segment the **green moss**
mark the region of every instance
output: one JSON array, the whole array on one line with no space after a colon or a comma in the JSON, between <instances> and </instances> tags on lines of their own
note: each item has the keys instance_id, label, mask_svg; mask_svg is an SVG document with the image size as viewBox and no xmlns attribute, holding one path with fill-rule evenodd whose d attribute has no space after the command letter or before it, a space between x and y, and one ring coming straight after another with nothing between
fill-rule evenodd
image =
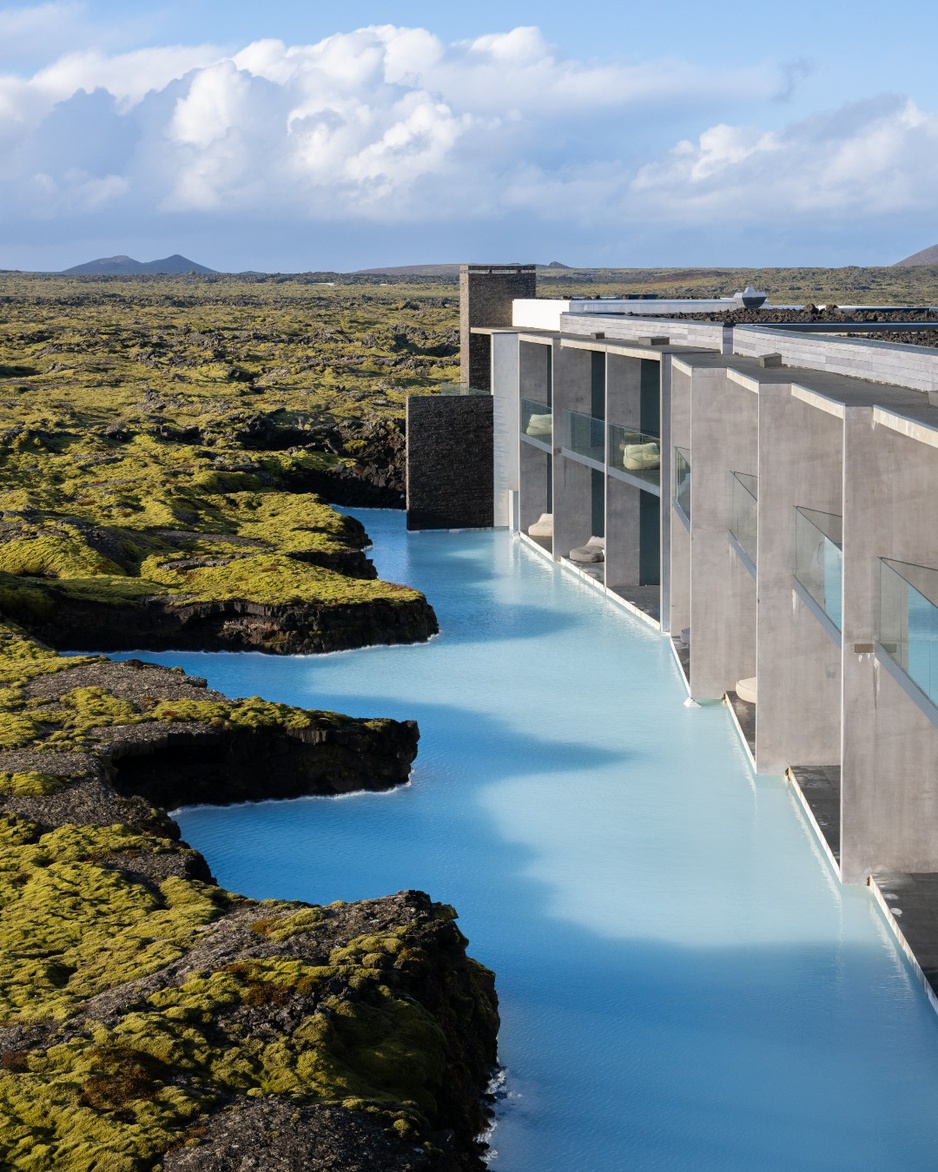
<instances>
[{"instance_id":1,"label":"green moss","mask_svg":"<svg viewBox=\"0 0 938 1172\"><path fill-rule=\"evenodd\" d=\"M94 660L62 657L30 640L23 630L50 622L62 607L110 606L131 612L150 598L322 607L411 601L417 592L336 573L362 546L361 530L310 494L292 492L308 475L369 454L367 442L350 434L341 453L295 448L341 420L382 418L397 429L408 392L453 377L453 290L329 289L296 282L237 282L193 287L186 281L106 287L69 280L42 282L0 275L5 302L0 336L0 748L93 749L107 730L152 720L187 721L320 738L348 720L262 701L126 701L102 687L27 689L26 684ZM420 1112L431 1114L444 1069L442 1035L430 1016L400 991L400 973L420 951L394 932L364 937L316 965L280 955L199 974L155 993L146 985L102 1026L81 1013L89 999L143 980L181 960L237 898L193 880L144 881L139 874L163 873L158 856L187 849L129 826L63 826L48 832L24 819L0 814L0 1022L68 1024L68 1039L49 1048L0 1054L0 1167L38 1172L150 1172L169 1144L198 1142L190 1127L233 1096L275 1093L386 1112L402 1135L414 1135ZM283 945L316 930L329 911L277 903L251 936L256 945ZM44 772L38 755L32 770L0 772L0 795L46 796L74 779ZM282 1006L296 1014L295 1031L251 1032L252 1013ZM355 1003L339 994L350 985Z\"/></svg>"},{"instance_id":2,"label":"green moss","mask_svg":"<svg viewBox=\"0 0 938 1172\"><path fill-rule=\"evenodd\" d=\"M26 772L0 772L0 792L15 795L38 796L46 796L59 791L69 783L70 778L39 772L30 771Z\"/></svg>"},{"instance_id":3,"label":"green moss","mask_svg":"<svg viewBox=\"0 0 938 1172\"><path fill-rule=\"evenodd\" d=\"M40 576L78 578L101 574L122 574L121 569L114 562L92 549L79 537L68 532L46 533L38 532L32 535L26 534L0 545L0 571L17 576Z\"/></svg>"},{"instance_id":4,"label":"green moss","mask_svg":"<svg viewBox=\"0 0 938 1172\"><path fill-rule=\"evenodd\" d=\"M173 842L145 835L126 827L63 827L46 834L18 819L0 819L0 842L4 847L0 861L0 1019L66 1018L82 1000L115 985L153 973L179 957L190 947L199 928L211 922L230 905L230 897L218 887L170 876L156 890L130 878L126 873L101 865L111 855L164 853L178 849Z\"/></svg>"},{"instance_id":5,"label":"green moss","mask_svg":"<svg viewBox=\"0 0 938 1172\"><path fill-rule=\"evenodd\" d=\"M111 1028L99 1024L46 1051L18 1052L0 1076L0 1157L8 1167L38 1169L143 1168L225 1095L291 1095L298 1099L389 1112L388 1121L400 1136L409 1137L436 1111L436 1095L444 1086L446 1049L444 1035L426 1010L393 989L394 973L383 965L351 967L349 957L392 945L391 959L399 953L401 933L366 938L339 951L323 966L284 956L242 962L152 994ZM297 1024L289 1034L255 1032L241 1008L301 1006ZM332 994L340 971L345 979L358 972L356 1002ZM301 909L284 919L297 918L314 909Z\"/></svg>"},{"instance_id":6,"label":"green moss","mask_svg":"<svg viewBox=\"0 0 938 1172\"><path fill-rule=\"evenodd\" d=\"M268 938L275 942L282 942L313 928L323 920L324 914L319 907L306 907L288 914L256 920L251 929L257 934Z\"/></svg>"}]
</instances>

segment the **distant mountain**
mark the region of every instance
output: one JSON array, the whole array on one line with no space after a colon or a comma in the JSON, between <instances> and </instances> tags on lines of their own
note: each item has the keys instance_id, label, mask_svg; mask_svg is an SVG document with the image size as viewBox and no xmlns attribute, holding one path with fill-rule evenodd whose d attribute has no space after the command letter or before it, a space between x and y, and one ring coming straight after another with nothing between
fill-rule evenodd
<instances>
[{"instance_id":1,"label":"distant mountain","mask_svg":"<svg viewBox=\"0 0 938 1172\"><path fill-rule=\"evenodd\" d=\"M930 266L938 266L938 245L934 245L918 252L896 263L893 267Z\"/></svg>"},{"instance_id":2,"label":"distant mountain","mask_svg":"<svg viewBox=\"0 0 938 1172\"><path fill-rule=\"evenodd\" d=\"M126 255L98 259L75 266L64 271L63 275L97 275L150 274L212 273L216 272L176 253L166 258L147 262L140 262Z\"/></svg>"},{"instance_id":3,"label":"distant mountain","mask_svg":"<svg viewBox=\"0 0 938 1172\"><path fill-rule=\"evenodd\" d=\"M458 276L460 265L456 264L437 264L381 267L357 270L354 275L380 275L403 276Z\"/></svg>"},{"instance_id":4,"label":"distant mountain","mask_svg":"<svg viewBox=\"0 0 938 1172\"><path fill-rule=\"evenodd\" d=\"M427 276L435 276L454 277L459 274L460 264L426 264L424 265L393 266L356 270L353 275ZM565 265L558 261L552 261L548 265L539 267L554 269L570 269L570 266Z\"/></svg>"}]
</instances>

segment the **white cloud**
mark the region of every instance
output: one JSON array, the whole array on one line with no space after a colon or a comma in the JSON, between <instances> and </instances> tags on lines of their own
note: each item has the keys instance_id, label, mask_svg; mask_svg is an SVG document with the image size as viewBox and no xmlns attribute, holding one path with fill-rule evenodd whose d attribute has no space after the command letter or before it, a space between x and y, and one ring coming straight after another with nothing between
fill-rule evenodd
<instances>
[{"instance_id":1,"label":"white cloud","mask_svg":"<svg viewBox=\"0 0 938 1172\"><path fill-rule=\"evenodd\" d=\"M849 215L861 218L934 210L938 188L938 115L924 113L908 100L888 95L794 124L779 132L763 133L751 128L717 125L702 133L696 142L681 141L664 160L642 166L629 189L646 215L667 219L678 215L703 223L723 214L746 218Z\"/></svg>"},{"instance_id":2,"label":"white cloud","mask_svg":"<svg viewBox=\"0 0 938 1172\"><path fill-rule=\"evenodd\" d=\"M220 212L282 220L356 220L390 224L481 221L507 215L594 225L632 220L680 225L839 214L867 216L935 206L938 118L899 98L879 98L776 130L735 124L741 94L755 114L791 82L792 69L767 66L719 72L681 61L579 61L559 57L533 27L447 44L426 30L383 25L331 36L313 45L288 46L277 40L256 41L231 56L211 45L155 48L120 54L90 49L66 54L30 77L0 75L0 142L5 150L0 195L7 223L118 208L129 218ZM675 141L674 123L694 126L694 134L649 161L649 140ZM15 26L9 10L0 10L0 28Z\"/></svg>"},{"instance_id":3,"label":"white cloud","mask_svg":"<svg viewBox=\"0 0 938 1172\"><path fill-rule=\"evenodd\" d=\"M74 3L59 3L53 2L24 7L9 7L0 9L0 55L9 62L38 52L65 46L81 18L81 6Z\"/></svg>"}]
</instances>

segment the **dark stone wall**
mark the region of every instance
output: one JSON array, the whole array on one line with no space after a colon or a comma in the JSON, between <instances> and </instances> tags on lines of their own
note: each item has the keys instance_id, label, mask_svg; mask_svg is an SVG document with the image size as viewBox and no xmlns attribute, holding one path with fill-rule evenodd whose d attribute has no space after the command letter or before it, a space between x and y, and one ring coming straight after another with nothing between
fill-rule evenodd
<instances>
[{"instance_id":1,"label":"dark stone wall","mask_svg":"<svg viewBox=\"0 0 938 1172\"><path fill-rule=\"evenodd\" d=\"M490 391L490 340L487 335L471 334L472 327L503 327L512 325L512 301L516 298L534 298L536 294L536 273L534 265L462 265L460 269L460 381L462 385Z\"/></svg>"},{"instance_id":2,"label":"dark stone wall","mask_svg":"<svg viewBox=\"0 0 938 1172\"><path fill-rule=\"evenodd\" d=\"M492 527L494 506L493 463L493 399L488 396L411 396L407 400L407 525L409 530Z\"/></svg>"}]
</instances>

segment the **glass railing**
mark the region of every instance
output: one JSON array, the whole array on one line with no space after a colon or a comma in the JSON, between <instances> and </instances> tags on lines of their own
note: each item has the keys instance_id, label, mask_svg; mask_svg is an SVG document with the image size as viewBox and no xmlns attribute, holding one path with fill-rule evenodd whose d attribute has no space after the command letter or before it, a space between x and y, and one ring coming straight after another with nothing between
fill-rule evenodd
<instances>
[{"instance_id":1,"label":"glass railing","mask_svg":"<svg viewBox=\"0 0 938 1172\"><path fill-rule=\"evenodd\" d=\"M843 517L796 506L795 545L795 577L838 629L842 629L843 529Z\"/></svg>"},{"instance_id":2,"label":"glass railing","mask_svg":"<svg viewBox=\"0 0 938 1172\"><path fill-rule=\"evenodd\" d=\"M691 519L691 474L690 451L679 447L675 447L674 474L674 499L688 521Z\"/></svg>"},{"instance_id":3,"label":"glass railing","mask_svg":"<svg viewBox=\"0 0 938 1172\"><path fill-rule=\"evenodd\" d=\"M605 425L604 421L590 415L565 409L562 413L563 427L563 446L579 455L586 457L599 463L605 463Z\"/></svg>"},{"instance_id":4,"label":"glass railing","mask_svg":"<svg viewBox=\"0 0 938 1172\"><path fill-rule=\"evenodd\" d=\"M880 558L880 589L878 639L881 646L928 698L938 705L938 570Z\"/></svg>"},{"instance_id":5,"label":"glass railing","mask_svg":"<svg viewBox=\"0 0 938 1172\"><path fill-rule=\"evenodd\" d=\"M609 467L616 470L623 470L633 476L656 485L660 485L660 442L659 437L630 428L609 423Z\"/></svg>"},{"instance_id":6,"label":"glass railing","mask_svg":"<svg viewBox=\"0 0 938 1172\"><path fill-rule=\"evenodd\" d=\"M749 474L732 472L731 533L753 564L756 564L757 540L757 477Z\"/></svg>"},{"instance_id":7,"label":"glass railing","mask_svg":"<svg viewBox=\"0 0 938 1172\"><path fill-rule=\"evenodd\" d=\"M520 427L521 433L549 445L552 441L552 415L550 407L543 403L521 398Z\"/></svg>"}]
</instances>

